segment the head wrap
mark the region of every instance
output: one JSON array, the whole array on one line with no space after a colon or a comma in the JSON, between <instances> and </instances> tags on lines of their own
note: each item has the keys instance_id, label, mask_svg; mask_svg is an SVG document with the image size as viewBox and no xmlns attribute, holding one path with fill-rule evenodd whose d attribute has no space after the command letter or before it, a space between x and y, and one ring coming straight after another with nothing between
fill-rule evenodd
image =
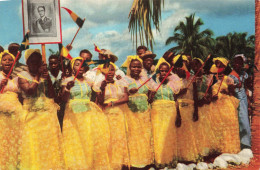
<instances>
[{"instance_id":1,"label":"head wrap","mask_svg":"<svg viewBox=\"0 0 260 170\"><path fill-rule=\"evenodd\" d=\"M137 60L141 62L141 64L143 64L143 60L137 55L129 55L131 56L127 56L127 58L125 62L120 66L122 67L126 67L127 69L127 75L130 75L130 65L132 60Z\"/></svg>"},{"instance_id":2,"label":"head wrap","mask_svg":"<svg viewBox=\"0 0 260 170\"><path fill-rule=\"evenodd\" d=\"M214 58L213 60L214 64L216 61L219 61L226 66L227 66L229 62L226 58L222 57L216 57L218 58Z\"/></svg>"},{"instance_id":3,"label":"head wrap","mask_svg":"<svg viewBox=\"0 0 260 170\"><path fill-rule=\"evenodd\" d=\"M97 74L98 74L102 73L107 74L109 70L109 67L105 68L104 69L104 64L102 64L98 66L97 69L98 70ZM112 65L116 70L116 66L113 62L109 62L109 66Z\"/></svg>"},{"instance_id":4,"label":"head wrap","mask_svg":"<svg viewBox=\"0 0 260 170\"><path fill-rule=\"evenodd\" d=\"M233 57L236 58L241 57L242 58L244 62L246 62L246 58L244 54L238 54Z\"/></svg>"},{"instance_id":5,"label":"head wrap","mask_svg":"<svg viewBox=\"0 0 260 170\"><path fill-rule=\"evenodd\" d=\"M0 53L0 63L2 60L2 58L4 54L6 54L10 55L13 59L14 60L15 60L15 56L8 51L9 50L4 50L4 51Z\"/></svg>"},{"instance_id":6,"label":"head wrap","mask_svg":"<svg viewBox=\"0 0 260 170\"><path fill-rule=\"evenodd\" d=\"M188 62L189 64L189 61L186 55L180 55L180 54L176 56L173 58L173 63L174 65L181 56L182 56L182 58L183 60Z\"/></svg>"},{"instance_id":7,"label":"head wrap","mask_svg":"<svg viewBox=\"0 0 260 170\"><path fill-rule=\"evenodd\" d=\"M114 61L117 61L118 59L118 57L109 50L107 49L108 50L104 50L104 52L100 54L107 56L109 58L107 59L114 58ZM101 51L102 51L102 50L101 49Z\"/></svg>"},{"instance_id":8,"label":"head wrap","mask_svg":"<svg viewBox=\"0 0 260 170\"><path fill-rule=\"evenodd\" d=\"M202 65L204 63L203 60L202 60L199 58L195 58L192 60L198 60Z\"/></svg>"},{"instance_id":9,"label":"head wrap","mask_svg":"<svg viewBox=\"0 0 260 170\"><path fill-rule=\"evenodd\" d=\"M25 51L25 55L24 53L26 64L28 60L32 53L36 52L40 54L40 50L38 49L28 49Z\"/></svg>"},{"instance_id":10,"label":"head wrap","mask_svg":"<svg viewBox=\"0 0 260 170\"><path fill-rule=\"evenodd\" d=\"M156 72L159 68L161 64L166 63L170 68L171 66L163 57L161 58L160 58L156 66L155 65L155 70Z\"/></svg>"},{"instance_id":11,"label":"head wrap","mask_svg":"<svg viewBox=\"0 0 260 170\"><path fill-rule=\"evenodd\" d=\"M74 66L76 60L83 60L83 58L79 56L74 58L73 58L70 63L71 65L72 70Z\"/></svg>"}]
</instances>

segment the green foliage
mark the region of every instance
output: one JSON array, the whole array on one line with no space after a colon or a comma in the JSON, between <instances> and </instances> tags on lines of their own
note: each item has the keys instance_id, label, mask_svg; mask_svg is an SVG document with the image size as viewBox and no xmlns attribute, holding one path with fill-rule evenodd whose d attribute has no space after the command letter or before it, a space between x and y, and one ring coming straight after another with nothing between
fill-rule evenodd
<instances>
[{"instance_id":1,"label":"green foliage","mask_svg":"<svg viewBox=\"0 0 260 170\"><path fill-rule=\"evenodd\" d=\"M50 55L55 55L59 56L59 54L60 56L59 51L55 51L57 52L53 51L55 50L49 49Z\"/></svg>"}]
</instances>

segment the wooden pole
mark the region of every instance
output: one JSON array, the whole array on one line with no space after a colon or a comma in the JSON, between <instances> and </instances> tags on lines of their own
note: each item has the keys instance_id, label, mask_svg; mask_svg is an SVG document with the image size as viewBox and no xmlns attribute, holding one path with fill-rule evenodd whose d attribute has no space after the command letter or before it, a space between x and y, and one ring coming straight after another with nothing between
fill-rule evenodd
<instances>
[{"instance_id":1,"label":"wooden pole","mask_svg":"<svg viewBox=\"0 0 260 170\"><path fill-rule=\"evenodd\" d=\"M79 27L71 42L70 44L71 46L73 42L78 33L81 28ZM85 21L85 17L83 20L83 24Z\"/></svg>"},{"instance_id":2,"label":"wooden pole","mask_svg":"<svg viewBox=\"0 0 260 170\"><path fill-rule=\"evenodd\" d=\"M43 44L41 45L42 51L42 59L43 63L47 64L46 63L46 57L45 44Z\"/></svg>"}]
</instances>

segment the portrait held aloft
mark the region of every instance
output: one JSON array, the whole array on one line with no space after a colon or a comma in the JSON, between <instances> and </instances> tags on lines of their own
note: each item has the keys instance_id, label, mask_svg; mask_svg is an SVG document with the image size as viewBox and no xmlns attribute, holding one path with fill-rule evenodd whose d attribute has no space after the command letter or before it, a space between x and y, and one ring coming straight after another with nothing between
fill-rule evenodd
<instances>
[{"instance_id":1,"label":"portrait held aloft","mask_svg":"<svg viewBox=\"0 0 260 170\"><path fill-rule=\"evenodd\" d=\"M24 0L22 1L23 9L23 19L24 33L28 30L30 30L29 34L30 40L30 44L40 44L45 43L43 44L52 43L57 43L61 42L61 30L60 9L60 5L59 0Z\"/></svg>"},{"instance_id":2,"label":"portrait held aloft","mask_svg":"<svg viewBox=\"0 0 260 170\"><path fill-rule=\"evenodd\" d=\"M38 33L47 33L51 32L52 22L52 18L46 16L45 13L45 7L43 6L39 6L38 5L37 10L39 14L40 18L36 20L37 21L33 23L33 32Z\"/></svg>"}]
</instances>

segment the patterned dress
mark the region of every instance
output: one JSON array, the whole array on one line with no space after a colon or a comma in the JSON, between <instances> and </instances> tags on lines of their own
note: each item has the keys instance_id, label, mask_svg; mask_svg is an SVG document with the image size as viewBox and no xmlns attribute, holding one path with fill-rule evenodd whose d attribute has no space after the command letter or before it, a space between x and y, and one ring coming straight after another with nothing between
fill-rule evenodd
<instances>
[{"instance_id":1,"label":"patterned dress","mask_svg":"<svg viewBox=\"0 0 260 170\"><path fill-rule=\"evenodd\" d=\"M22 116L21 120L23 123L24 129L22 134L22 138L21 155L20 169L64 169L64 161L62 152L61 133L57 116L57 112L58 106L54 101L54 100L47 97L45 95L47 91L46 84L47 82L42 79L37 83L39 83L38 88L36 93L32 95L28 95L23 93L24 100L23 104L23 108L25 112ZM24 71L20 73L19 72L18 77L26 80L30 83L35 82L34 77L28 72Z\"/></svg>"},{"instance_id":2,"label":"patterned dress","mask_svg":"<svg viewBox=\"0 0 260 170\"><path fill-rule=\"evenodd\" d=\"M148 103L148 90L155 90L156 84L151 80L144 85L139 89L137 93L129 96L129 100L128 105L129 109L126 114L127 124L128 129L127 130L129 150L130 152L130 160L131 166L138 167L145 167L145 166L153 163L153 155L152 138L152 134L150 106ZM144 77L141 77L137 80L127 76L123 78L128 82L128 91L132 88L137 88L143 84L148 78Z\"/></svg>"},{"instance_id":3,"label":"patterned dress","mask_svg":"<svg viewBox=\"0 0 260 170\"><path fill-rule=\"evenodd\" d=\"M175 125L176 117L176 108L174 99L173 94L178 92L180 90L178 89L173 88L175 87L169 85L170 81L166 84L164 84L160 87L155 95L153 104L152 105L151 115L154 146L155 162L159 164L168 164L172 162L173 160L177 160L177 129ZM158 77L156 79L157 87L160 83ZM176 83L171 83L174 84Z\"/></svg>"},{"instance_id":4,"label":"patterned dress","mask_svg":"<svg viewBox=\"0 0 260 170\"><path fill-rule=\"evenodd\" d=\"M127 104L123 104L117 106L109 107L104 110L104 112L107 116L109 124L110 136L109 157L110 161L110 165L112 169L121 169L122 165L130 165L129 159L130 161L129 148L127 142L127 126L125 116L126 111L127 112L128 108ZM125 94L124 90L127 86L127 85L122 79L120 80L115 80L114 83L108 83L105 88L104 103L109 103L112 101L116 101L122 98ZM102 82L98 82L94 84L93 90L97 92L101 92L100 87Z\"/></svg>"},{"instance_id":5,"label":"patterned dress","mask_svg":"<svg viewBox=\"0 0 260 170\"><path fill-rule=\"evenodd\" d=\"M68 169L110 169L108 153L109 145L109 127L106 115L102 111L96 104L90 101L92 91L91 87L93 83L89 80L85 78L82 82L76 79L74 86L70 89L70 98L66 105L64 120L63 125L63 135L64 151L66 167ZM62 82L65 87L69 81L73 81L74 77L69 77Z\"/></svg>"},{"instance_id":6,"label":"patterned dress","mask_svg":"<svg viewBox=\"0 0 260 170\"><path fill-rule=\"evenodd\" d=\"M216 148L219 152L224 153L238 153L240 150L239 126L238 119L238 111L237 109L239 105L239 100L232 96L227 95L223 93L222 92L221 94L222 90L228 91L228 85L234 83L233 79L227 76L222 77L224 78L218 79L218 81L212 87L213 95L216 95L219 90L218 96L218 100L210 104L211 110L211 124L218 143L218 147ZM221 83L222 80L222 85Z\"/></svg>"},{"instance_id":7,"label":"patterned dress","mask_svg":"<svg viewBox=\"0 0 260 170\"><path fill-rule=\"evenodd\" d=\"M13 79L8 79L8 82L4 89L3 93L0 94L0 127L1 131L0 136L0 169L15 169L19 168L19 163L18 165L19 160L18 158L19 154L19 150L21 143L22 124L21 124L19 115L24 113L23 112L22 106L18 99L19 88L18 87L18 79L17 77ZM3 72L1 70L0 75L0 82L4 79L6 78Z\"/></svg>"}]
</instances>

